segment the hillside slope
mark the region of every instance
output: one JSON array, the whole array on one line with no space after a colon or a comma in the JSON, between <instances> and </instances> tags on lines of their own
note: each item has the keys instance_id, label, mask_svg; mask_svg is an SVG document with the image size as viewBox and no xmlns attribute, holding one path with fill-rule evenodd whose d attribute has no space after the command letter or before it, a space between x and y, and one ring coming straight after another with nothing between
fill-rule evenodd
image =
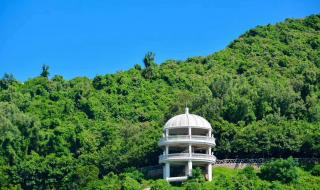
<instances>
[{"instance_id":1,"label":"hillside slope","mask_svg":"<svg viewBox=\"0 0 320 190\"><path fill-rule=\"evenodd\" d=\"M79 180L89 169L93 177L101 177L112 171L118 173L131 166L137 167L156 164L161 152L156 145L161 136L163 123L174 114L181 113L187 102L192 113L199 114L211 122L217 143L215 153L218 158L251 157L285 157L290 155L298 157L320 156L320 127L320 15L316 15L301 19L289 19L275 25L259 26L245 33L223 50L206 57L195 57L182 61L169 60L159 65L155 64L151 54L145 58L146 68L137 65L130 70L96 77L92 80L81 76L71 80L64 80L62 76L55 76L49 79L46 74L29 80L24 83L17 81L10 75L6 75L0 82L0 183L4 186L11 184L19 184L27 190L36 186L49 187L60 187L62 182L67 187L79 185Z\"/></svg>"}]
</instances>

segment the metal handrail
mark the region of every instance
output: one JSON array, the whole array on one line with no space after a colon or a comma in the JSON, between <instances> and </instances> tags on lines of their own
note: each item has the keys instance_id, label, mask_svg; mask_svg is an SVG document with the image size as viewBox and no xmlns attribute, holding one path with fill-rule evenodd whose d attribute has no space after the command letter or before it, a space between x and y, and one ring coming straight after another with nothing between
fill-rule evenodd
<instances>
[{"instance_id":1,"label":"metal handrail","mask_svg":"<svg viewBox=\"0 0 320 190\"><path fill-rule=\"evenodd\" d=\"M170 136L164 137L160 140L168 140L181 139L192 139L207 140L215 140L215 138L213 137L205 136L195 135L191 135L191 138L190 137L189 135L173 135L175 136Z\"/></svg>"},{"instance_id":2,"label":"metal handrail","mask_svg":"<svg viewBox=\"0 0 320 190\"><path fill-rule=\"evenodd\" d=\"M277 158L261 158L251 159L245 158L247 159L228 159L216 160L216 165L231 164L243 164L241 163L248 164L262 164L266 162L270 161ZM300 162L320 162L320 158L293 158L295 161Z\"/></svg>"},{"instance_id":3,"label":"metal handrail","mask_svg":"<svg viewBox=\"0 0 320 190\"><path fill-rule=\"evenodd\" d=\"M193 158L191 157L202 158L209 158L213 159L217 158L213 155L206 154L194 153L191 154L187 153L171 153L173 154L161 155L160 156L160 160L161 160L174 157L188 157Z\"/></svg>"}]
</instances>

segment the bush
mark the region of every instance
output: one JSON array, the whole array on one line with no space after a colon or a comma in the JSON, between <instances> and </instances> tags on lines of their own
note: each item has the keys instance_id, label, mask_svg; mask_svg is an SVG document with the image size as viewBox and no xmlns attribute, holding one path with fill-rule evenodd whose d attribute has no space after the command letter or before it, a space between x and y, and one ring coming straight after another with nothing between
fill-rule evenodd
<instances>
[{"instance_id":1,"label":"bush","mask_svg":"<svg viewBox=\"0 0 320 190\"><path fill-rule=\"evenodd\" d=\"M240 174L246 175L245 176L249 179L256 179L257 177L256 172L255 172L253 167L252 166L249 166L245 167L241 172L240 170Z\"/></svg>"},{"instance_id":2,"label":"bush","mask_svg":"<svg viewBox=\"0 0 320 190\"><path fill-rule=\"evenodd\" d=\"M184 186L186 190L198 190L202 189L202 183L201 183L194 181L190 181L186 183L185 182Z\"/></svg>"},{"instance_id":3,"label":"bush","mask_svg":"<svg viewBox=\"0 0 320 190\"><path fill-rule=\"evenodd\" d=\"M191 177L190 175L188 180L198 182L204 182L205 180L204 176L201 169L198 167L192 170L192 175Z\"/></svg>"},{"instance_id":4,"label":"bush","mask_svg":"<svg viewBox=\"0 0 320 190\"><path fill-rule=\"evenodd\" d=\"M139 190L141 189L141 185L134 179L128 176L127 176L123 179L122 188L124 190Z\"/></svg>"},{"instance_id":5,"label":"bush","mask_svg":"<svg viewBox=\"0 0 320 190\"><path fill-rule=\"evenodd\" d=\"M131 177L133 179L134 179L139 182L143 182L141 181L145 178L144 177L143 173L138 170L134 168L128 168L124 174L123 175Z\"/></svg>"},{"instance_id":6,"label":"bush","mask_svg":"<svg viewBox=\"0 0 320 190\"><path fill-rule=\"evenodd\" d=\"M261 168L261 172L260 174L261 178L266 180L273 181L280 181L284 183L289 183L293 181L296 181L298 177L297 163L295 161L292 157L287 158L289 159L280 159L266 163Z\"/></svg>"},{"instance_id":7,"label":"bush","mask_svg":"<svg viewBox=\"0 0 320 190\"><path fill-rule=\"evenodd\" d=\"M171 189L171 185L165 180L161 179L157 180L151 185L151 186L150 190L169 190Z\"/></svg>"},{"instance_id":8,"label":"bush","mask_svg":"<svg viewBox=\"0 0 320 190\"><path fill-rule=\"evenodd\" d=\"M315 176L320 176L320 164L316 164L318 165L315 165L311 171L311 174Z\"/></svg>"}]
</instances>

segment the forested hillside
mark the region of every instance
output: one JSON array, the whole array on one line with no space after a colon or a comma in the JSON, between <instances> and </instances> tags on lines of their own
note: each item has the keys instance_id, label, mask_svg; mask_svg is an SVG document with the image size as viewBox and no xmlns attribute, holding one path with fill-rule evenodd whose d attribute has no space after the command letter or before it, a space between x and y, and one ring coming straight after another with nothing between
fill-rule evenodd
<instances>
[{"instance_id":1,"label":"forested hillside","mask_svg":"<svg viewBox=\"0 0 320 190\"><path fill-rule=\"evenodd\" d=\"M68 189L84 187L91 181L104 178L109 172L120 173L131 167L141 167L158 163L158 156L161 152L157 145L162 132L162 127L168 118L182 112L187 102L191 112L203 116L212 124L217 146L214 152L218 159L229 158L280 157L320 157L320 14L301 19L289 19L275 25L259 26L246 32L221 51L205 57L193 57L183 61L169 60L163 63L156 63L155 54L147 53L142 63L129 70L101 76L96 76L93 80L83 77L66 80L61 76L50 76L50 70L46 65L39 71L40 75L24 82L18 81L11 74L6 74L0 81L0 187L20 186L24 189L48 189L61 188Z\"/></svg>"}]
</instances>

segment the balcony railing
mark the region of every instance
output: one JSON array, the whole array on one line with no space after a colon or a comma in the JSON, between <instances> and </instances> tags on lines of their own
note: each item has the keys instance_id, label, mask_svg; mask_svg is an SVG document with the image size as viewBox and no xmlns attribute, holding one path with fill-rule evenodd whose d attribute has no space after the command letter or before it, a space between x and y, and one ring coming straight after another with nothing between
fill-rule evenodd
<instances>
[{"instance_id":1,"label":"balcony railing","mask_svg":"<svg viewBox=\"0 0 320 190\"><path fill-rule=\"evenodd\" d=\"M192 153L193 154L185 153L171 153L173 154L161 155L159 157L159 161L160 163L164 161L165 160L205 160L210 162L214 162L216 161L216 157L213 155L206 154Z\"/></svg>"},{"instance_id":2,"label":"balcony railing","mask_svg":"<svg viewBox=\"0 0 320 190\"><path fill-rule=\"evenodd\" d=\"M181 141L182 142L189 141L202 142L206 143L215 144L215 139L216 138L207 136L193 135L192 136L186 135L171 135L173 136L169 136L161 138L160 142L158 143L161 145L165 144L167 142L177 142Z\"/></svg>"}]
</instances>

